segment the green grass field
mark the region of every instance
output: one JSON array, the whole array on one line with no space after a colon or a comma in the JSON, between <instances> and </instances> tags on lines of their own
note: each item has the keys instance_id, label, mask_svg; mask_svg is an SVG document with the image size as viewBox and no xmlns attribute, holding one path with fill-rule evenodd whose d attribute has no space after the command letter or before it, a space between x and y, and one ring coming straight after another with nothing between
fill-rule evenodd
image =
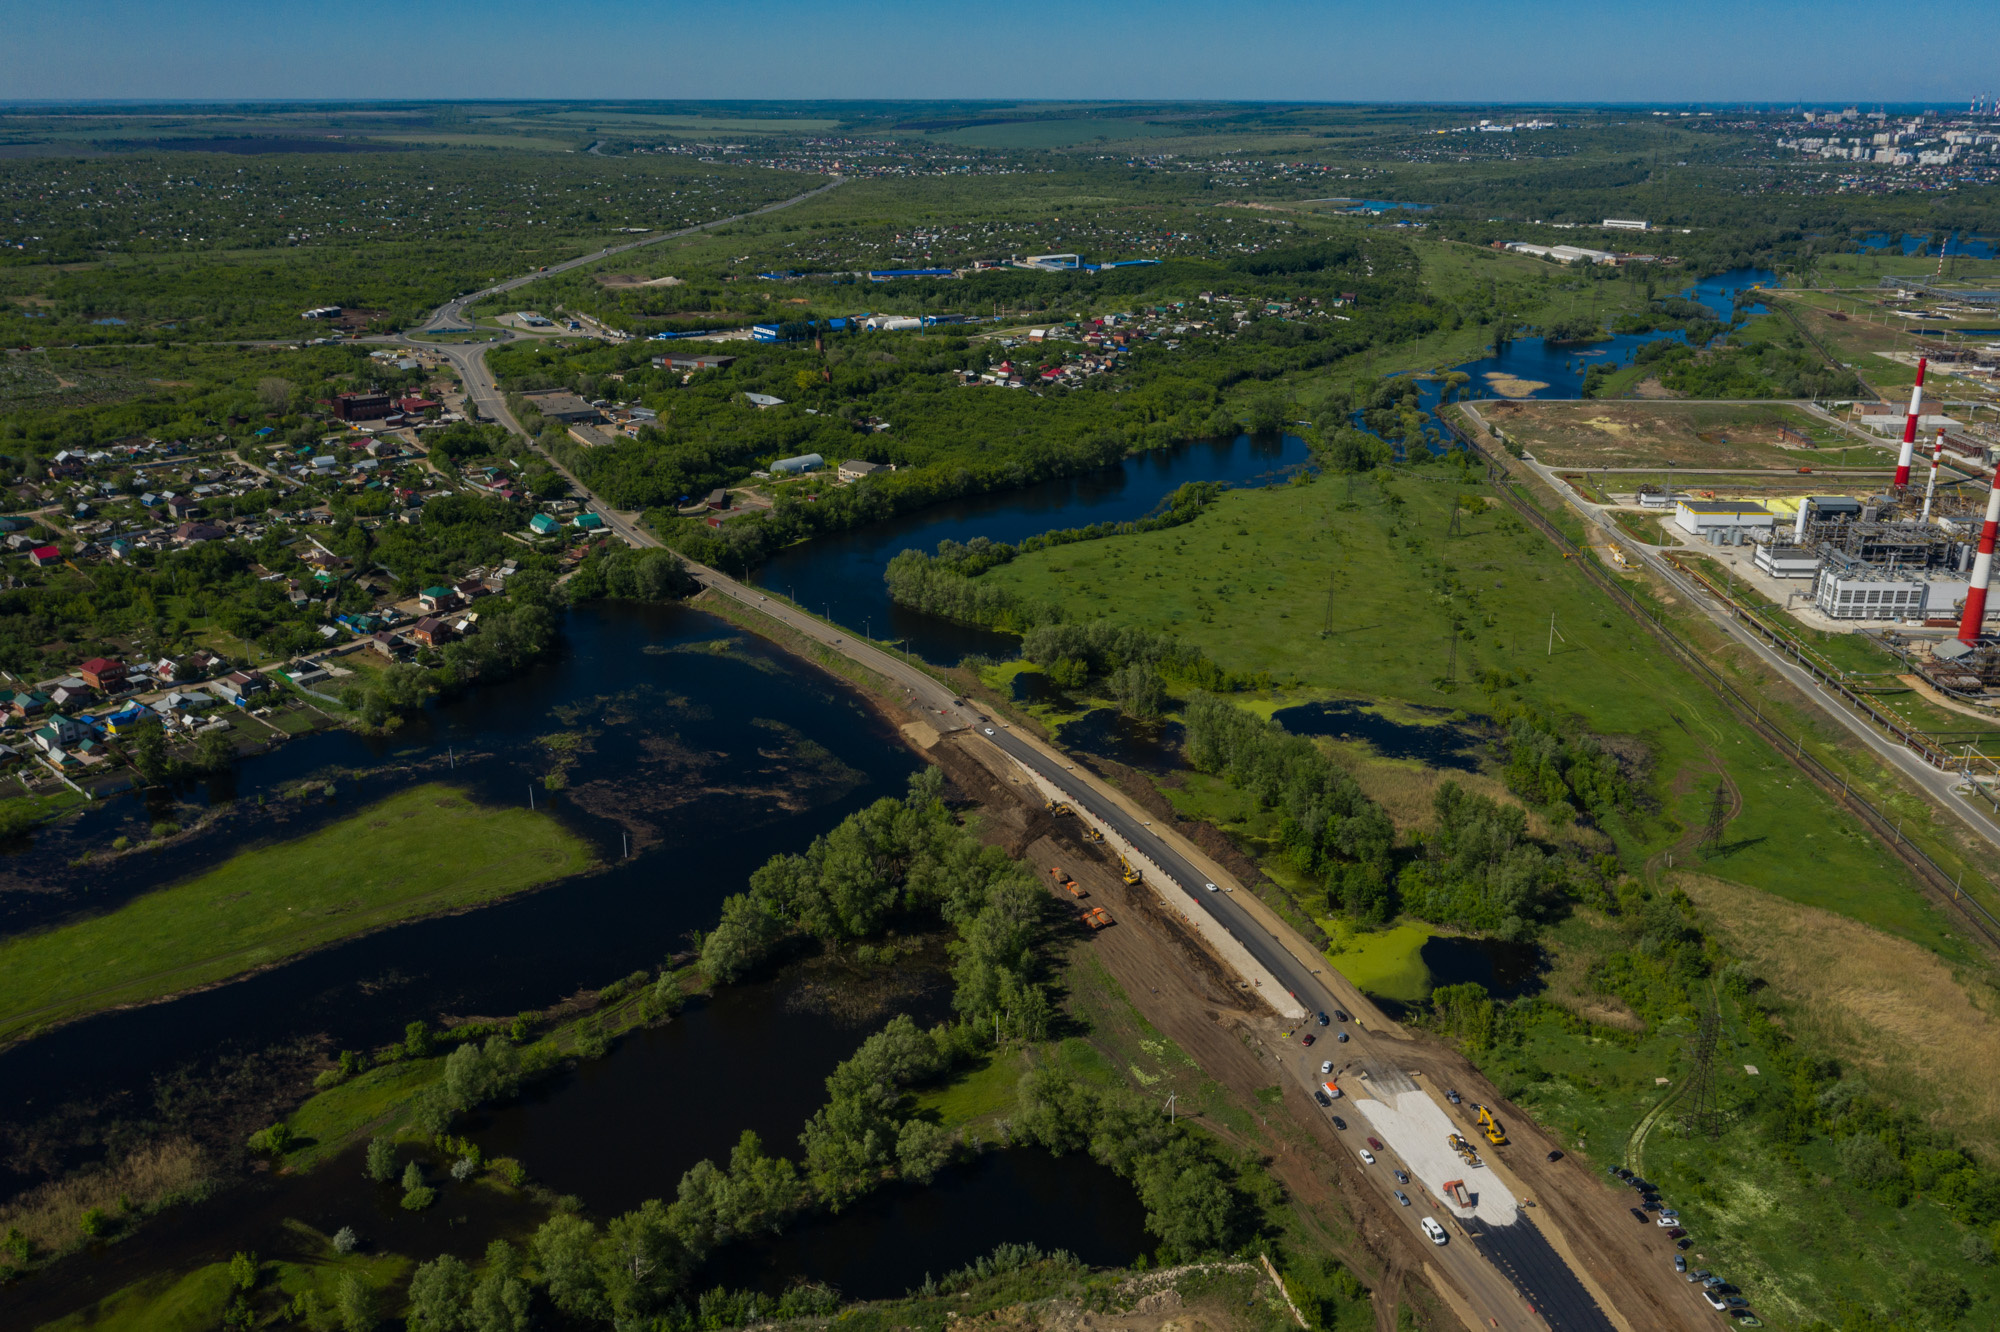
<instances>
[{"instance_id":1,"label":"green grass field","mask_svg":"<svg viewBox=\"0 0 2000 1332\"><path fill-rule=\"evenodd\" d=\"M271 965L345 937L420 916L488 902L583 871L595 862L590 846L547 814L480 806L458 789L432 784L404 791L313 834L243 852L206 875L141 896L107 913L0 943L0 1041L13 1041L92 1011L154 1000Z\"/></svg>"},{"instance_id":2,"label":"green grass field","mask_svg":"<svg viewBox=\"0 0 2000 1332\"><path fill-rule=\"evenodd\" d=\"M224 1317L237 1290L231 1279L229 1262L215 1262L179 1276L163 1275L130 1285L73 1314L42 1326L41 1332L203 1332L226 1325ZM325 1310L334 1308L340 1281L351 1274L372 1296L379 1310L400 1301L395 1289L405 1281L415 1264L401 1255L337 1255L327 1243L324 1258L308 1262L274 1261L259 1264L257 1292L250 1298L259 1323L289 1321L282 1313L294 1298L311 1293Z\"/></svg>"},{"instance_id":3,"label":"green grass field","mask_svg":"<svg viewBox=\"0 0 2000 1332\"><path fill-rule=\"evenodd\" d=\"M1446 535L1457 497L1490 497L1491 489L1434 470L1387 481L1329 476L1303 486L1229 492L1195 523L1163 531L1059 547L1026 555L983 576L1029 597L1065 604L1080 620L1099 615L1184 637L1229 670L1271 672L1279 704L1327 691L1479 713L1491 702L1472 682L1489 669L1516 680L1510 691L1540 709L1579 716L1594 732L1642 738L1655 759L1660 815L1608 828L1631 864L1664 851L1701 820L1719 768L1727 771L1744 802L1712 873L1844 914L1956 956L1963 948L1889 851L1853 828L1826 797L1740 724L1543 538L1497 508L1460 519L1463 536ZM1444 687L1452 620L1457 619L1456 686Z\"/></svg>"}]
</instances>

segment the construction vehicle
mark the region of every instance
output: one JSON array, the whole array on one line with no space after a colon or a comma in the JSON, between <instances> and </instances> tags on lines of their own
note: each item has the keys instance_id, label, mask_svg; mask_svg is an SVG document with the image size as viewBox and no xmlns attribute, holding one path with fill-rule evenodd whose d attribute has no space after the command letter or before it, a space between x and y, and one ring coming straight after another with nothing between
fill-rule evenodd
<instances>
[{"instance_id":1,"label":"construction vehicle","mask_svg":"<svg viewBox=\"0 0 2000 1332\"><path fill-rule=\"evenodd\" d=\"M1462 1180L1452 1180L1444 1182L1442 1189L1448 1199L1463 1208L1471 1208L1473 1204Z\"/></svg>"},{"instance_id":2,"label":"construction vehicle","mask_svg":"<svg viewBox=\"0 0 2000 1332\"><path fill-rule=\"evenodd\" d=\"M1086 824L1082 834L1086 842L1099 843L1104 842L1104 836L1095 826Z\"/></svg>"},{"instance_id":3,"label":"construction vehicle","mask_svg":"<svg viewBox=\"0 0 2000 1332\"><path fill-rule=\"evenodd\" d=\"M1506 1145L1509 1141L1499 1123L1486 1106L1476 1106L1479 1124L1486 1139L1493 1145Z\"/></svg>"},{"instance_id":4,"label":"construction vehicle","mask_svg":"<svg viewBox=\"0 0 2000 1332\"><path fill-rule=\"evenodd\" d=\"M1142 880L1141 874L1126 858L1121 855L1119 861L1121 877L1126 884L1131 885L1139 884Z\"/></svg>"},{"instance_id":5,"label":"construction vehicle","mask_svg":"<svg viewBox=\"0 0 2000 1332\"><path fill-rule=\"evenodd\" d=\"M1058 817L1073 814L1073 810L1067 803L1049 799L1045 804L1045 811L1051 815Z\"/></svg>"},{"instance_id":6,"label":"construction vehicle","mask_svg":"<svg viewBox=\"0 0 2000 1332\"><path fill-rule=\"evenodd\" d=\"M1448 1135L1448 1141L1453 1150L1459 1154L1469 1167L1476 1168L1483 1166L1483 1162L1466 1139L1454 1132Z\"/></svg>"},{"instance_id":7,"label":"construction vehicle","mask_svg":"<svg viewBox=\"0 0 2000 1332\"><path fill-rule=\"evenodd\" d=\"M1099 930L1115 923L1104 908L1100 907L1085 909L1080 915L1081 921L1093 930Z\"/></svg>"}]
</instances>

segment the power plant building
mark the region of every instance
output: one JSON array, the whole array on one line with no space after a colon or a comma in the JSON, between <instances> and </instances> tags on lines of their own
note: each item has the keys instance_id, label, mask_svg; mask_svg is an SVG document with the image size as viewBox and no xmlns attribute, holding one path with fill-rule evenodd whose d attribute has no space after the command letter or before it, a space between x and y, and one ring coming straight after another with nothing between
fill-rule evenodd
<instances>
[{"instance_id":1,"label":"power plant building","mask_svg":"<svg viewBox=\"0 0 2000 1332\"><path fill-rule=\"evenodd\" d=\"M1819 570L1813 591L1813 605L1829 618L1865 620L1919 620L1953 615L1955 606L1963 601L1968 584L1964 578L1934 580L1922 570L1883 568L1860 563L1844 569L1830 562Z\"/></svg>"}]
</instances>

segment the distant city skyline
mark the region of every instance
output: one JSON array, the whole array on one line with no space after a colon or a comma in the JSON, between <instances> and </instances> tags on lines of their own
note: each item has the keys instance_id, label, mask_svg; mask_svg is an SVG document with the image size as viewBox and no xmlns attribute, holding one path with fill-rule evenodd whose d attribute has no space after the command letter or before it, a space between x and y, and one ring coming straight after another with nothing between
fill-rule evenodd
<instances>
[{"instance_id":1,"label":"distant city skyline","mask_svg":"<svg viewBox=\"0 0 2000 1332\"><path fill-rule=\"evenodd\" d=\"M1045 14L953 0L763 0L755 5L667 6L648 0L429 0L416 4L365 0L163 3L159 0L77 0L57 6L0 0L0 100L333 100L475 98L590 99L1131 99L1525 103L1845 103L1956 107L2000 88L1990 2L1933 0L1887 9L1850 0L1692 0L1665 8L1589 5L1567 0L1504 6L1445 0L1421 7L1281 0L1119 2L1084 0Z\"/></svg>"}]
</instances>

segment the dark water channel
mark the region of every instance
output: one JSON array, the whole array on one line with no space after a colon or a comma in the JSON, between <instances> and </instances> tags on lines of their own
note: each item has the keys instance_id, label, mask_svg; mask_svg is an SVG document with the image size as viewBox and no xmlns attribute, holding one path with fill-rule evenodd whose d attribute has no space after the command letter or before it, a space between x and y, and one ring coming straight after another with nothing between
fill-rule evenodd
<instances>
[{"instance_id":1,"label":"dark water channel","mask_svg":"<svg viewBox=\"0 0 2000 1332\"><path fill-rule=\"evenodd\" d=\"M74 870L70 859L162 811L137 793L116 797L0 861L7 933L114 904L270 837L292 838L417 781L450 780L486 802L522 803L551 760L537 737L571 731L586 741L565 791L536 798L596 847L602 869L477 911L383 930L205 993L80 1021L0 1055L0 1133L5 1133L4 1193L101 1154L107 1125L123 1121L136 1134L179 1128L176 1101L228 1078L264 1050L366 1048L394 1038L413 1019L508 1015L658 964L714 920L722 900L773 852L799 849L850 811L901 788L919 763L857 693L714 618L680 607L597 606L571 612L561 656L526 676L439 706L384 742L329 731L241 765L232 789L178 792L180 816L234 797L214 824L175 843L172 855L132 855ZM672 1192L682 1172L703 1157L723 1156L746 1127L786 1154L824 1094L824 1076L893 1010L934 1021L946 1015L949 982L934 968L909 968L876 1003L856 979L805 963L770 982L728 989L662 1027L629 1035L611 1054L472 1119L464 1128L489 1154L519 1156L537 1181L606 1215ZM1143 1247L1132 1190L1090 1164L1011 1151L947 1172L935 1190L900 1189L741 1257L743 1280L778 1286L804 1274L856 1291L900 1291L904 1267L945 1272L1012 1238L1124 1263ZM248 1247L273 1257L318 1245L292 1221L326 1233L351 1224L373 1245L424 1257L444 1250L474 1259L489 1239L532 1223L539 1209L443 1179L439 1204L416 1215L361 1176L358 1149L304 1177L259 1176L145 1225L134 1236L0 1292L0 1326L32 1326L152 1273L183 1270ZM287 787L334 772L332 799L280 800Z\"/></svg>"},{"instance_id":2,"label":"dark water channel","mask_svg":"<svg viewBox=\"0 0 2000 1332\"><path fill-rule=\"evenodd\" d=\"M1139 519L1153 513L1175 488L1195 480L1242 486L1284 480L1309 462L1309 450L1299 436L1238 436L1233 439L1194 441L1138 455L1093 473L935 505L887 522L811 541L780 552L750 575L756 584L788 595L805 608L881 641L902 641L928 661L950 665L975 652L1004 659L1018 651L1016 636L962 625L898 607L889 598L882 574L889 560L906 548L933 551L941 541L984 537L997 542L1013 542L1054 529Z\"/></svg>"},{"instance_id":3,"label":"dark water channel","mask_svg":"<svg viewBox=\"0 0 2000 1332\"><path fill-rule=\"evenodd\" d=\"M1364 741L1385 758L1417 760L1434 767L1476 772L1490 737L1479 727L1442 720L1432 723L1400 722L1369 709L1366 703L1356 700L1336 700L1303 704L1277 711L1272 717L1291 734Z\"/></svg>"},{"instance_id":4,"label":"dark water channel","mask_svg":"<svg viewBox=\"0 0 2000 1332\"><path fill-rule=\"evenodd\" d=\"M604 1212L626 1211L649 1198L672 1198L682 1172L702 1159L725 1161L743 1131L755 1131L774 1154L796 1155L796 1135L825 1098L824 1080L888 1014L880 1009L861 1017L838 1018L800 1002L828 984L793 972L774 983L727 988L670 1023L628 1035L617 1056L583 1065L563 1079L537 1087L522 1100L475 1117L466 1130L488 1157L512 1156L529 1164L537 1180L560 1194L576 1194ZM949 980L934 972L929 981L885 1008L910 1014L925 1025L949 1019Z\"/></svg>"},{"instance_id":5,"label":"dark water channel","mask_svg":"<svg viewBox=\"0 0 2000 1332\"><path fill-rule=\"evenodd\" d=\"M268 836L291 837L418 780L449 779L486 802L522 804L550 761L536 736L582 731L587 748L559 799L539 790L536 797L596 847L600 870L466 914L420 921L348 941L261 974L164 1004L89 1017L0 1055L0 1127L10 1133L10 1167L54 1164L25 1153L22 1129L67 1104L151 1118L156 1084L224 1057L309 1040L337 1049L377 1046L415 1018L510 1014L657 964L714 921L721 899L774 851L799 848L855 807L900 789L917 762L859 696L714 618L682 608L602 607L571 613L567 648L554 663L438 708L382 745L336 731L305 738L240 767L235 814L170 854L129 856L76 872L57 862L83 843L104 847L119 818L144 817L141 798L124 795L7 863L10 932L67 911L104 908L165 879L184 877ZM379 765L399 757L413 769L337 781L338 796L274 820L261 817L253 799L329 765ZM450 750L462 757L454 770L437 761ZM636 854L620 861L622 834Z\"/></svg>"},{"instance_id":6,"label":"dark water channel","mask_svg":"<svg viewBox=\"0 0 2000 1332\"><path fill-rule=\"evenodd\" d=\"M1469 983L1480 984L1495 999L1512 999L1540 991L1548 960L1539 945L1465 936L1435 935L1421 945L1418 955L1428 973L1428 988ZM1423 1011L1424 1006L1370 992L1370 997L1388 1016L1398 1019Z\"/></svg>"},{"instance_id":7,"label":"dark water channel","mask_svg":"<svg viewBox=\"0 0 2000 1332\"><path fill-rule=\"evenodd\" d=\"M1081 1155L1057 1158L1042 1151L1018 1148L990 1153L942 1174L926 1188L897 1184L870 1196L838 1217L821 1217L778 1238L733 1245L712 1261L700 1284L777 1291L799 1276L833 1285L852 1298L896 1297L1005 1243L1032 1242L1045 1251L1065 1248L1088 1265L1125 1266L1152 1246L1143 1231L1144 1209L1131 1188L1110 1170Z\"/></svg>"}]
</instances>

